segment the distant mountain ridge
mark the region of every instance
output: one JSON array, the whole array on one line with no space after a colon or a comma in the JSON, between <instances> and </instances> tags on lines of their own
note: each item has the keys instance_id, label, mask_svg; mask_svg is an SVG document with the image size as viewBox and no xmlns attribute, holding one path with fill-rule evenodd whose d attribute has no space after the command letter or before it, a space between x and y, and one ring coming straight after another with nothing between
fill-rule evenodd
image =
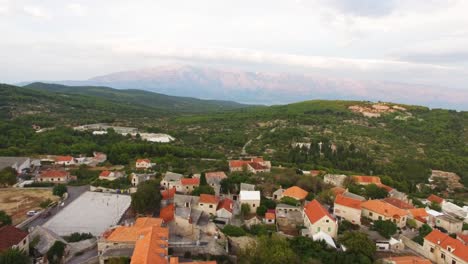
<instances>
[{"instance_id":1,"label":"distant mountain ridge","mask_svg":"<svg viewBox=\"0 0 468 264\"><path fill-rule=\"evenodd\" d=\"M204 67L176 65L178 66L165 66L140 70L119 72L96 77L82 81L67 81L53 82L68 85L85 85L106 86L121 89L141 89L176 96L186 96L198 98L226 100L254 104L284 104L313 99L336 100L355 100L388 101L409 104L425 105L434 108L443 108L463 110L468 110L468 91L462 90L452 90L431 86L379 81L364 81L344 79L316 77L311 74L266 73L231 70L221 70Z\"/></svg>"}]
</instances>

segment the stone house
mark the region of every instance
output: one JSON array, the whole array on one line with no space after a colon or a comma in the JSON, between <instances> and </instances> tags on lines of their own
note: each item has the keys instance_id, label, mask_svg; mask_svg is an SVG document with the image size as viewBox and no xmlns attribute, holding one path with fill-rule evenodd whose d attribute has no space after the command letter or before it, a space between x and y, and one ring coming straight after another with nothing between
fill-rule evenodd
<instances>
[{"instance_id":1,"label":"stone house","mask_svg":"<svg viewBox=\"0 0 468 264\"><path fill-rule=\"evenodd\" d=\"M11 225L6 225L1 227L0 228L0 253L7 250L11 248L19 250L29 255L29 237L28 233Z\"/></svg>"},{"instance_id":2,"label":"stone house","mask_svg":"<svg viewBox=\"0 0 468 264\"><path fill-rule=\"evenodd\" d=\"M468 246L463 244L462 242L443 233L435 229L431 233L427 235L424 239L423 249L429 259L434 262L438 264L464 264L468 263Z\"/></svg>"},{"instance_id":3,"label":"stone house","mask_svg":"<svg viewBox=\"0 0 468 264\"><path fill-rule=\"evenodd\" d=\"M37 176L36 177L36 181L39 182L48 182L60 184L64 184L68 182L71 179L70 174L68 171L60 170L47 170L45 171L41 171L39 175Z\"/></svg>"},{"instance_id":4,"label":"stone house","mask_svg":"<svg viewBox=\"0 0 468 264\"><path fill-rule=\"evenodd\" d=\"M251 207L250 208L251 213L255 213L257 209L260 205L260 200L261 198L260 191L246 191L242 190L240 191L239 200L241 204L247 204Z\"/></svg>"},{"instance_id":5,"label":"stone house","mask_svg":"<svg viewBox=\"0 0 468 264\"><path fill-rule=\"evenodd\" d=\"M395 223L397 227L402 228L406 226L406 222L408 217L408 212L405 210L396 207L392 205L379 200L369 200L361 203L362 212L362 216L371 219L372 221L383 220L389 220Z\"/></svg>"},{"instance_id":6,"label":"stone house","mask_svg":"<svg viewBox=\"0 0 468 264\"><path fill-rule=\"evenodd\" d=\"M312 237L313 235L322 231L327 234L334 238L338 237L337 236L338 228L338 224L335 218L329 213L327 209L322 206L317 200L313 200L305 205L303 212L303 216L305 228L301 233L305 236Z\"/></svg>"},{"instance_id":7,"label":"stone house","mask_svg":"<svg viewBox=\"0 0 468 264\"><path fill-rule=\"evenodd\" d=\"M354 224L359 225L361 224L361 203L364 201L356 199L344 196L345 195L337 195L334 202L334 215L342 219L344 219Z\"/></svg>"}]
</instances>

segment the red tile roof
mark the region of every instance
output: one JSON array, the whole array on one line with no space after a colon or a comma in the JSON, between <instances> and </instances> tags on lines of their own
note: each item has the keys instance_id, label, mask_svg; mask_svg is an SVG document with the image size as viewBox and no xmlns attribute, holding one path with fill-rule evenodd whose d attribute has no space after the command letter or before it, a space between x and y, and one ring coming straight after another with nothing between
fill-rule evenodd
<instances>
[{"instance_id":1,"label":"red tile roof","mask_svg":"<svg viewBox=\"0 0 468 264\"><path fill-rule=\"evenodd\" d=\"M69 172L61 170L45 170L47 171L43 171L40 173L40 177L48 178L57 177L65 177L69 176Z\"/></svg>"},{"instance_id":2,"label":"red tile roof","mask_svg":"<svg viewBox=\"0 0 468 264\"><path fill-rule=\"evenodd\" d=\"M218 171L216 172L206 172L205 175L206 179L213 178L223 179L227 178L227 175L222 171Z\"/></svg>"},{"instance_id":3,"label":"red tile roof","mask_svg":"<svg viewBox=\"0 0 468 264\"><path fill-rule=\"evenodd\" d=\"M165 223L166 223L170 222L174 220L174 215L175 209L174 204L171 204L165 207L160 210L160 218L162 218L164 222Z\"/></svg>"},{"instance_id":4,"label":"red tile roof","mask_svg":"<svg viewBox=\"0 0 468 264\"><path fill-rule=\"evenodd\" d=\"M432 194L427 198L428 201L440 204L443 203L444 199L436 195Z\"/></svg>"},{"instance_id":5,"label":"red tile roof","mask_svg":"<svg viewBox=\"0 0 468 264\"><path fill-rule=\"evenodd\" d=\"M273 212L267 212L265 215L265 219L272 220L276 218L275 215L275 213Z\"/></svg>"},{"instance_id":6,"label":"red tile roof","mask_svg":"<svg viewBox=\"0 0 468 264\"><path fill-rule=\"evenodd\" d=\"M423 218L428 216L428 215L427 211L423 208L415 208L413 209L409 209L408 211L412 216L416 218L419 217Z\"/></svg>"},{"instance_id":7,"label":"red tile roof","mask_svg":"<svg viewBox=\"0 0 468 264\"><path fill-rule=\"evenodd\" d=\"M311 176L317 176L321 174L323 172L320 170L311 170L310 172Z\"/></svg>"},{"instance_id":8,"label":"red tile roof","mask_svg":"<svg viewBox=\"0 0 468 264\"><path fill-rule=\"evenodd\" d=\"M263 170L268 168L264 166L259 163L255 162L250 162L247 164L255 170Z\"/></svg>"},{"instance_id":9,"label":"red tile roof","mask_svg":"<svg viewBox=\"0 0 468 264\"><path fill-rule=\"evenodd\" d=\"M467 245L468 243L468 234L458 233L457 234L457 239L461 241L464 245Z\"/></svg>"},{"instance_id":10,"label":"red tile roof","mask_svg":"<svg viewBox=\"0 0 468 264\"><path fill-rule=\"evenodd\" d=\"M232 213L233 211L232 206L233 208L233 201L231 199L225 198L224 199L220 201L217 207L217 210L219 210L223 208Z\"/></svg>"},{"instance_id":11,"label":"red tile roof","mask_svg":"<svg viewBox=\"0 0 468 264\"><path fill-rule=\"evenodd\" d=\"M257 158L252 158L251 160L252 162L256 162L259 163L264 162L264 159L261 157L255 157Z\"/></svg>"},{"instance_id":12,"label":"red tile roof","mask_svg":"<svg viewBox=\"0 0 468 264\"><path fill-rule=\"evenodd\" d=\"M383 199L383 201L401 209L414 209L414 206L399 199L391 197L390 197Z\"/></svg>"},{"instance_id":13,"label":"red tile roof","mask_svg":"<svg viewBox=\"0 0 468 264\"><path fill-rule=\"evenodd\" d=\"M22 230L10 225L6 225L2 227L0 227L0 252L4 251L15 245L16 245L22 241L28 234L28 233Z\"/></svg>"},{"instance_id":14,"label":"red tile roof","mask_svg":"<svg viewBox=\"0 0 468 264\"><path fill-rule=\"evenodd\" d=\"M201 194L200 196L199 203L206 203L217 204L218 202L218 198L216 196L207 194Z\"/></svg>"},{"instance_id":15,"label":"red tile roof","mask_svg":"<svg viewBox=\"0 0 468 264\"><path fill-rule=\"evenodd\" d=\"M337 204L348 207L356 209L361 210L361 205L362 201L348 197L344 196L340 194L336 196L334 203Z\"/></svg>"},{"instance_id":16,"label":"red tile roof","mask_svg":"<svg viewBox=\"0 0 468 264\"><path fill-rule=\"evenodd\" d=\"M199 185L200 183L200 179L198 178L182 178L181 180L181 184L184 185Z\"/></svg>"},{"instance_id":17,"label":"red tile roof","mask_svg":"<svg viewBox=\"0 0 468 264\"><path fill-rule=\"evenodd\" d=\"M55 161L58 162L69 162L73 160L73 157L71 156L57 156L56 158L55 156Z\"/></svg>"},{"instance_id":18,"label":"red tile roof","mask_svg":"<svg viewBox=\"0 0 468 264\"><path fill-rule=\"evenodd\" d=\"M306 215L309 219L312 224L313 224L324 217L327 216L334 221L336 221L334 217L316 200L314 198L314 200L310 202L304 207L304 211Z\"/></svg>"},{"instance_id":19,"label":"red tile roof","mask_svg":"<svg viewBox=\"0 0 468 264\"><path fill-rule=\"evenodd\" d=\"M418 256L401 256L397 257L390 257L385 259L388 261L390 261L395 264L429 264L433 263L429 260Z\"/></svg>"},{"instance_id":20,"label":"red tile roof","mask_svg":"<svg viewBox=\"0 0 468 264\"><path fill-rule=\"evenodd\" d=\"M340 194L342 194L346 192L346 189L345 189L341 187L334 187L332 188L331 189L331 190L334 194L336 196Z\"/></svg>"},{"instance_id":21,"label":"red tile roof","mask_svg":"<svg viewBox=\"0 0 468 264\"><path fill-rule=\"evenodd\" d=\"M442 249L448 250L448 247L452 248L450 249L451 253L460 258L463 260L468 262L468 246L464 245L462 242L447 235L436 229L434 229L431 233L427 235L424 239L429 241L434 244L439 244Z\"/></svg>"},{"instance_id":22,"label":"red tile roof","mask_svg":"<svg viewBox=\"0 0 468 264\"><path fill-rule=\"evenodd\" d=\"M370 184L372 183L377 184L381 184L380 178L376 176L364 176L356 175L358 176L353 176L353 180L354 179L356 183L361 184Z\"/></svg>"},{"instance_id":23,"label":"red tile roof","mask_svg":"<svg viewBox=\"0 0 468 264\"><path fill-rule=\"evenodd\" d=\"M106 171L102 171L99 176L100 177L108 177L111 173L111 171L105 170Z\"/></svg>"},{"instance_id":24,"label":"red tile roof","mask_svg":"<svg viewBox=\"0 0 468 264\"><path fill-rule=\"evenodd\" d=\"M398 218L402 217L408 214L406 210L401 209L394 206L385 202L378 200L370 200L362 203L361 202L361 207L368 210L387 217Z\"/></svg>"},{"instance_id":25,"label":"red tile roof","mask_svg":"<svg viewBox=\"0 0 468 264\"><path fill-rule=\"evenodd\" d=\"M308 193L308 192L297 186L293 186L287 189L283 192L283 196L291 197L298 200L303 200L307 197Z\"/></svg>"},{"instance_id":26,"label":"red tile roof","mask_svg":"<svg viewBox=\"0 0 468 264\"><path fill-rule=\"evenodd\" d=\"M229 167L235 167L240 168L238 167L248 166L246 165L250 162L249 161L237 160L232 160L230 161L229 162Z\"/></svg>"},{"instance_id":27,"label":"red tile roof","mask_svg":"<svg viewBox=\"0 0 468 264\"><path fill-rule=\"evenodd\" d=\"M176 192L176 188L175 187L173 188L161 191L162 199L164 200L173 199Z\"/></svg>"},{"instance_id":28,"label":"red tile roof","mask_svg":"<svg viewBox=\"0 0 468 264\"><path fill-rule=\"evenodd\" d=\"M150 163L152 162L148 159L137 159L136 163Z\"/></svg>"}]
</instances>

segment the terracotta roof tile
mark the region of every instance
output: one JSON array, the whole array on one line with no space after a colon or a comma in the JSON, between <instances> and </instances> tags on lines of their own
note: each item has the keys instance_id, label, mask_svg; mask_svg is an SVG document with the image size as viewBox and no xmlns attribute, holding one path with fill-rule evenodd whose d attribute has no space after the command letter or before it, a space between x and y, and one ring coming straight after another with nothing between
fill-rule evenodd
<instances>
[{"instance_id":1,"label":"terracotta roof tile","mask_svg":"<svg viewBox=\"0 0 468 264\"><path fill-rule=\"evenodd\" d=\"M283 196L286 196L294 198L298 200L303 200L307 197L308 193L308 192L297 186L294 186L287 189L283 192Z\"/></svg>"},{"instance_id":2,"label":"terracotta roof tile","mask_svg":"<svg viewBox=\"0 0 468 264\"><path fill-rule=\"evenodd\" d=\"M340 194L342 194L346 192L346 189L345 189L341 187L334 187L332 188L331 189L331 190L334 194L336 196Z\"/></svg>"},{"instance_id":3,"label":"terracotta roof tile","mask_svg":"<svg viewBox=\"0 0 468 264\"><path fill-rule=\"evenodd\" d=\"M440 204L443 203L444 199L436 195L432 194L427 198L428 201Z\"/></svg>"},{"instance_id":4,"label":"terracotta roof tile","mask_svg":"<svg viewBox=\"0 0 468 264\"><path fill-rule=\"evenodd\" d=\"M382 201L378 200L369 200L369 201L362 202L361 207L387 217L399 218L404 216L408 213L404 210Z\"/></svg>"},{"instance_id":5,"label":"terracotta roof tile","mask_svg":"<svg viewBox=\"0 0 468 264\"><path fill-rule=\"evenodd\" d=\"M156 226L161 226L163 222L162 218L142 217L138 218L133 226L120 226L114 229L107 233L106 239L109 241L118 242L133 242L137 240L140 236L145 234L149 232L151 227Z\"/></svg>"},{"instance_id":6,"label":"terracotta roof tile","mask_svg":"<svg viewBox=\"0 0 468 264\"><path fill-rule=\"evenodd\" d=\"M22 241L28 234L28 233L22 230L10 225L6 225L2 227L0 227L0 252L1 252L8 249L13 246L16 245Z\"/></svg>"},{"instance_id":7,"label":"terracotta roof tile","mask_svg":"<svg viewBox=\"0 0 468 264\"><path fill-rule=\"evenodd\" d=\"M217 207L217 210L219 210L223 208L232 213L233 211L233 201L231 199L225 198L224 199L220 201Z\"/></svg>"},{"instance_id":8,"label":"terracotta roof tile","mask_svg":"<svg viewBox=\"0 0 468 264\"><path fill-rule=\"evenodd\" d=\"M200 183L200 179L198 178L182 178L181 180L181 184L184 185L199 185Z\"/></svg>"},{"instance_id":9,"label":"terracotta roof tile","mask_svg":"<svg viewBox=\"0 0 468 264\"><path fill-rule=\"evenodd\" d=\"M216 196L207 194L201 194L200 196L199 203L206 203L217 204L218 202L218 198Z\"/></svg>"},{"instance_id":10,"label":"terracotta roof tile","mask_svg":"<svg viewBox=\"0 0 468 264\"><path fill-rule=\"evenodd\" d=\"M268 211L265 215L265 219L271 220L275 219L275 213L269 212Z\"/></svg>"},{"instance_id":11,"label":"terracotta roof tile","mask_svg":"<svg viewBox=\"0 0 468 264\"><path fill-rule=\"evenodd\" d=\"M64 177L69 176L69 172L68 171L58 170L45 170L47 171L43 171L40 173L40 177L48 178L57 177Z\"/></svg>"},{"instance_id":12,"label":"terracotta roof tile","mask_svg":"<svg viewBox=\"0 0 468 264\"><path fill-rule=\"evenodd\" d=\"M57 156L56 158L55 156L55 161L58 162L69 162L73 160L74 158L71 156Z\"/></svg>"},{"instance_id":13,"label":"terracotta roof tile","mask_svg":"<svg viewBox=\"0 0 468 264\"><path fill-rule=\"evenodd\" d=\"M391 197L390 197L383 199L383 201L401 209L414 209L414 206L399 199Z\"/></svg>"},{"instance_id":14,"label":"terracotta roof tile","mask_svg":"<svg viewBox=\"0 0 468 264\"><path fill-rule=\"evenodd\" d=\"M250 162L247 164L255 170L263 170L268 168L264 166L257 162Z\"/></svg>"},{"instance_id":15,"label":"terracotta roof tile","mask_svg":"<svg viewBox=\"0 0 468 264\"><path fill-rule=\"evenodd\" d=\"M108 177L111 173L111 171L105 170L106 171L102 171L99 176L100 177Z\"/></svg>"},{"instance_id":16,"label":"terracotta roof tile","mask_svg":"<svg viewBox=\"0 0 468 264\"><path fill-rule=\"evenodd\" d=\"M438 244L447 251L449 246L451 249L452 254L462 259L463 260L468 262L468 246L464 245L462 242L447 235L436 229L434 229L431 233L427 235L424 239L429 241L436 245Z\"/></svg>"},{"instance_id":17,"label":"terracotta roof tile","mask_svg":"<svg viewBox=\"0 0 468 264\"><path fill-rule=\"evenodd\" d=\"M170 222L174 220L174 216L175 208L174 204L171 204L165 207L160 210L160 218L162 218L164 222L165 223L166 223Z\"/></svg>"},{"instance_id":18,"label":"terracotta roof tile","mask_svg":"<svg viewBox=\"0 0 468 264\"><path fill-rule=\"evenodd\" d=\"M395 264L429 264L433 263L429 260L418 256L401 256L397 257L394 257L386 258L387 261L390 261Z\"/></svg>"},{"instance_id":19,"label":"terracotta roof tile","mask_svg":"<svg viewBox=\"0 0 468 264\"><path fill-rule=\"evenodd\" d=\"M176 188L175 187L173 188L161 191L162 199L164 200L173 199L176 192Z\"/></svg>"},{"instance_id":20,"label":"terracotta roof tile","mask_svg":"<svg viewBox=\"0 0 468 264\"><path fill-rule=\"evenodd\" d=\"M416 217L420 217L425 218L423 217L428 217L428 215L427 211L423 208L415 208L413 209L409 209L408 211L412 216L416 218Z\"/></svg>"},{"instance_id":21,"label":"terracotta roof tile","mask_svg":"<svg viewBox=\"0 0 468 264\"><path fill-rule=\"evenodd\" d=\"M223 179L227 178L227 174L226 176L225 172L221 171L216 171L218 172L206 172L205 175L206 179L212 178Z\"/></svg>"},{"instance_id":22,"label":"terracotta roof tile","mask_svg":"<svg viewBox=\"0 0 468 264\"><path fill-rule=\"evenodd\" d=\"M151 226L149 231L145 234L143 238L139 237L135 244L135 247L131 259L131 264L167 264L168 248L168 241L169 233L168 228L163 227Z\"/></svg>"},{"instance_id":23,"label":"terracotta roof tile","mask_svg":"<svg viewBox=\"0 0 468 264\"><path fill-rule=\"evenodd\" d=\"M361 205L362 201L348 197L341 195L337 195L335 199L334 203L337 204L348 207L361 210Z\"/></svg>"},{"instance_id":24,"label":"terracotta roof tile","mask_svg":"<svg viewBox=\"0 0 468 264\"><path fill-rule=\"evenodd\" d=\"M137 159L136 163L150 163L152 162L148 159Z\"/></svg>"},{"instance_id":25,"label":"terracotta roof tile","mask_svg":"<svg viewBox=\"0 0 468 264\"><path fill-rule=\"evenodd\" d=\"M314 198L314 200L310 202L304 207L304 211L306 215L309 219L312 224L313 224L324 217L325 216L327 216L334 221L336 221L334 217L316 200Z\"/></svg>"},{"instance_id":26,"label":"terracotta roof tile","mask_svg":"<svg viewBox=\"0 0 468 264\"><path fill-rule=\"evenodd\" d=\"M381 184L380 178L376 176L364 176L356 175L358 176L353 176L353 180L354 179L356 183L361 184L368 184L372 183L377 184Z\"/></svg>"}]
</instances>

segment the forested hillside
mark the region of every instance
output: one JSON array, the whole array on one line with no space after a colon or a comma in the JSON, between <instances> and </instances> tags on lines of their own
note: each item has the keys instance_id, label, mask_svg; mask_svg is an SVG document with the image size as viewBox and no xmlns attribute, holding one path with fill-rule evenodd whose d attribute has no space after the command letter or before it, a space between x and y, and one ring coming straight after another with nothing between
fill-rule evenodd
<instances>
[{"instance_id":1,"label":"forested hillside","mask_svg":"<svg viewBox=\"0 0 468 264\"><path fill-rule=\"evenodd\" d=\"M0 155L67 154L89 153L95 150L109 152L111 163L127 163L138 157L148 156L167 160L171 167L180 171L188 170L195 165L187 160L207 158L218 159L209 165L221 169L226 169L222 162L227 158L236 158L242 155L261 155L275 164L301 169L319 169L328 171L383 175L386 183L403 191L412 191L417 183L426 182L432 168L455 172L462 177L463 185L468 186L468 113L414 106L388 104L392 110L369 117L355 109L372 109L374 104L367 102L343 101L308 101L294 104L268 107L252 107L226 111L218 111L207 113L170 111L135 103L137 97L117 95L116 100L104 99L112 96L82 95L66 89L56 92L2 85L0 92L1 121L0 126ZM72 131L67 126L92 122L108 122L139 127L142 131L167 133L175 137L176 141L168 145L143 142L112 134L96 137L87 132ZM41 133L34 133L31 124L39 124L44 127L57 127L57 129ZM114 91L105 89L99 92L106 94ZM295 143L310 143L310 147L299 145Z\"/></svg>"}]
</instances>

